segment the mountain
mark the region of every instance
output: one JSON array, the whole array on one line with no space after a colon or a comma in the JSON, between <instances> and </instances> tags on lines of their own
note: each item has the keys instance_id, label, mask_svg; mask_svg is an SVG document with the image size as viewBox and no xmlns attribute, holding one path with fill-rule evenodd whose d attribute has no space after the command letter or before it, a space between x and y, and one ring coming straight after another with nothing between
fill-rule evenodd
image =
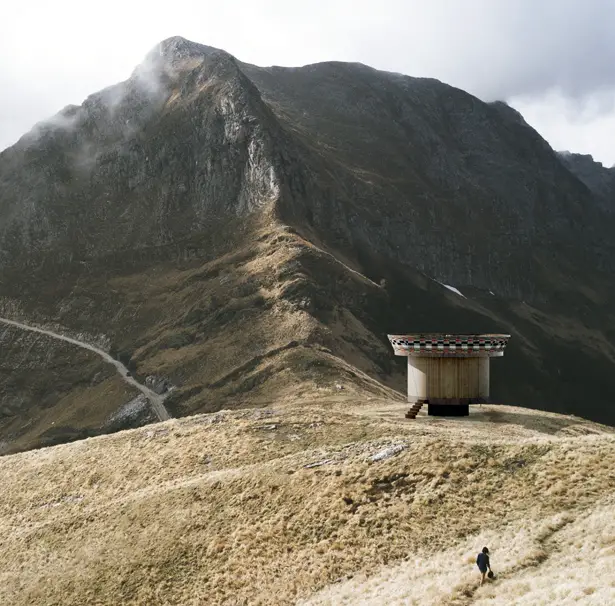
<instances>
[{"instance_id":1,"label":"mountain","mask_svg":"<svg viewBox=\"0 0 615 606\"><path fill-rule=\"evenodd\" d=\"M343 390L356 396L404 397L404 362L394 358L385 334L405 331L508 332L513 335L506 357L493 365L493 395L497 401L576 414L604 422L615 422L611 403L615 398L613 215L586 184L514 110L503 103L487 103L439 81L377 71L363 65L332 62L296 68L261 68L243 63L226 52L173 37L154 48L127 81L101 91L36 127L0 156L0 316L102 342L140 381L170 386L166 407L175 416L283 402L310 405ZM94 355L55 340L0 326L0 440L6 453L148 422L146 416L123 415L137 395Z\"/></svg>"}]
</instances>

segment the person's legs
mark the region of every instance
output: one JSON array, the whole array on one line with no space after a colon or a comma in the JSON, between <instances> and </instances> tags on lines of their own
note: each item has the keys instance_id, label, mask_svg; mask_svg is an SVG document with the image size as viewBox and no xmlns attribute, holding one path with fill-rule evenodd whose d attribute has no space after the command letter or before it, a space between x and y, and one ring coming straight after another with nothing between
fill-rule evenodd
<instances>
[{"instance_id":1,"label":"person's legs","mask_svg":"<svg viewBox=\"0 0 615 606\"><path fill-rule=\"evenodd\" d=\"M481 579L480 586L482 586L484 584L486 576L487 571L485 570L486 571L481 571Z\"/></svg>"}]
</instances>

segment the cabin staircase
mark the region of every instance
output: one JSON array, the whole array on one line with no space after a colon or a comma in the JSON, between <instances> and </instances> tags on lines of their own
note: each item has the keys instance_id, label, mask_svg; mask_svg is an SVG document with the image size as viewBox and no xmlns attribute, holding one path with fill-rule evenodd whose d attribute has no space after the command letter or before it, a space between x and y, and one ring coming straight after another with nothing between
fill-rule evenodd
<instances>
[{"instance_id":1,"label":"cabin staircase","mask_svg":"<svg viewBox=\"0 0 615 606\"><path fill-rule=\"evenodd\" d=\"M426 400L417 400L407 412L405 415L406 418L411 419L415 419L421 409L427 402Z\"/></svg>"}]
</instances>

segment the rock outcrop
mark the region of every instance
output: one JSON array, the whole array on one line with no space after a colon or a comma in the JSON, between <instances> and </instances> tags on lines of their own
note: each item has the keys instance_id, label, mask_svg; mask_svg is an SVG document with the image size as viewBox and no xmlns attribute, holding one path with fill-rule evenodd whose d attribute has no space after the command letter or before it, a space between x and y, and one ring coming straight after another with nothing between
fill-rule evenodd
<instances>
[{"instance_id":1,"label":"rock outcrop","mask_svg":"<svg viewBox=\"0 0 615 606\"><path fill-rule=\"evenodd\" d=\"M578 177L590 190L602 204L604 210L610 213L615 213L615 166L608 168L601 163L595 161L591 155L578 154L567 152L560 152L560 157L562 161L570 171Z\"/></svg>"}]
</instances>

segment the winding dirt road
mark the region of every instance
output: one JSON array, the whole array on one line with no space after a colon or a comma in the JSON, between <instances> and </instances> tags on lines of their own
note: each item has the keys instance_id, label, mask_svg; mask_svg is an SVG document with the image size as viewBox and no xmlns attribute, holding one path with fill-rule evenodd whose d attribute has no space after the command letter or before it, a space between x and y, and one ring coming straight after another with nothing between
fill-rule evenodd
<instances>
[{"instance_id":1,"label":"winding dirt road","mask_svg":"<svg viewBox=\"0 0 615 606\"><path fill-rule=\"evenodd\" d=\"M25 330L45 335L58 340L64 341L81 348L86 349L95 353L114 366L124 381L139 390L148 400L154 412L160 421L170 420L171 416L164 405L164 397L138 382L130 375L128 369L119 361L115 359L106 352L90 344L44 329L35 327L12 320L0 317L0 323L8 325Z\"/></svg>"}]
</instances>

